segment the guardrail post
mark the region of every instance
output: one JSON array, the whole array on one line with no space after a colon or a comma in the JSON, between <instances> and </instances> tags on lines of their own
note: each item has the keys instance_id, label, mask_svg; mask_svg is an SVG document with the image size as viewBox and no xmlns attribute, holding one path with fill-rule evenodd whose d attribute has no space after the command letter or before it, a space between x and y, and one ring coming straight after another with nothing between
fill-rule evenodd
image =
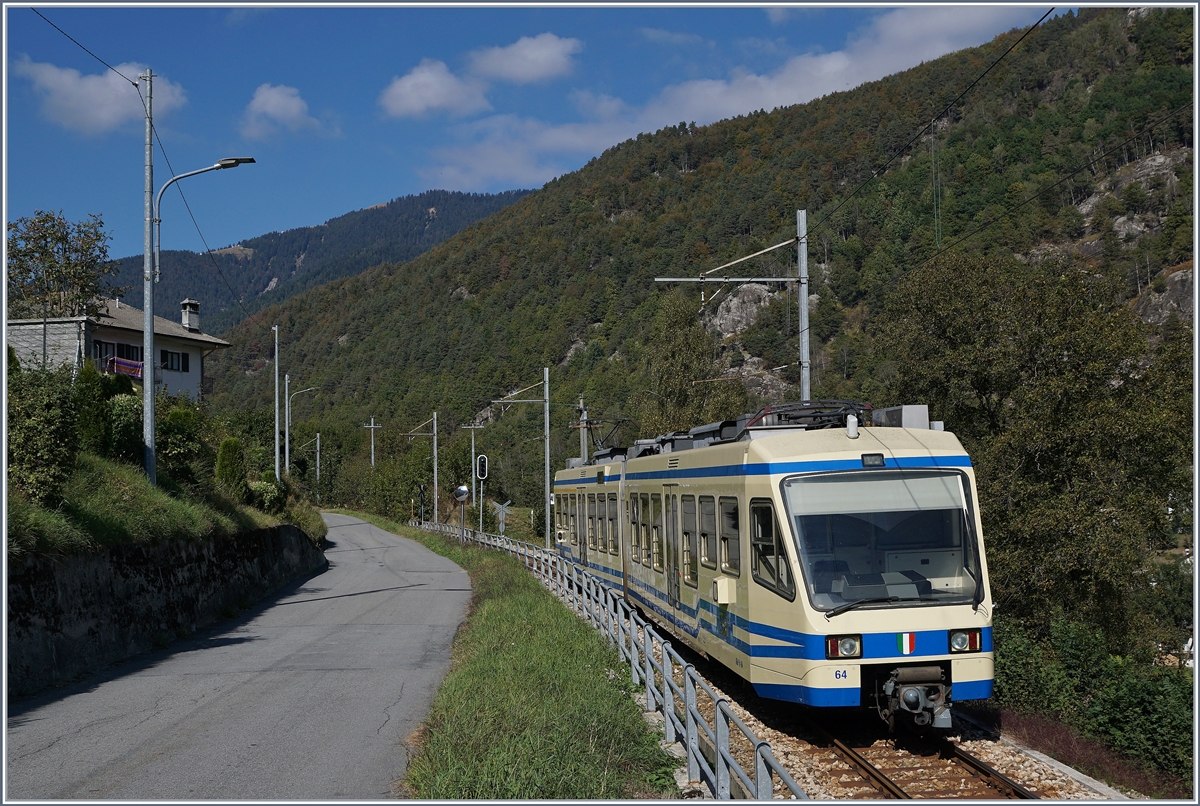
<instances>
[{"instance_id":1,"label":"guardrail post","mask_svg":"<svg viewBox=\"0 0 1200 806\"><path fill-rule=\"evenodd\" d=\"M656 701L656 692L654 686L653 653L653 641L651 629L648 624L643 626L643 653L645 692L648 710L657 710Z\"/></svg>"},{"instance_id":2,"label":"guardrail post","mask_svg":"<svg viewBox=\"0 0 1200 806\"><path fill-rule=\"evenodd\" d=\"M759 739L755 744L755 776L754 780L757 800L771 800L773 795L772 777L763 753L764 745L769 750L769 743Z\"/></svg>"},{"instance_id":3,"label":"guardrail post","mask_svg":"<svg viewBox=\"0 0 1200 806\"><path fill-rule=\"evenodd\" d=\"M684 669L685 729L687 760L687 772L689 781L700 781L700 768L698 758L700 753L697 721L696 723L697 703L695 676L693 664L687 664Z\"/></svg>"},{"instance_id":4,"label":"guardrail post","mask_svg":"<svg viewBox=\"0 0 1200 806\"><path fill-rule=\"evenodd\" d=\"M714 713L714 718L716 733L715 763L717 778L717 790L715 797L719 800L730 800L730 771L727 759L730 753L729 730L728 715L724 713L721 706L727 701L723 698L717 701Z\"/></svg>"},{"instance_id":5,"label":"guardrail post","mask_svg":"<svg viewBox=\"0 0 1200 806\"><path fill-rule=\"evenodd\" d=\"M665 640L662 644L663 692L664 740L672 743L676 741L674 702L674 696L672 688L673 680L673 666L671 656L671 644Z\"/></svg>"}]
</instances>

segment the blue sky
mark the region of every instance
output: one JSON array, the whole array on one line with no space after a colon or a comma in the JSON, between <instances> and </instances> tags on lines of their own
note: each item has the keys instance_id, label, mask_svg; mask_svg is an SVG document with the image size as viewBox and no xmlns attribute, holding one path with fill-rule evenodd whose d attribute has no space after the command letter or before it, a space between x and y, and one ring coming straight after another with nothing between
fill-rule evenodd
<instances>
[{"instance_id":1,"label":"blue sky","mask_svg":"<svg viewBox=\"0 0 1200 806\"><path fill-rule=\"evenodd\" d=\"M616 142L683 121L704 124L752 111L799 103L859 85L1037 21L1047 6L775 7L306 7L62 7L49 3L36 6L48 19L130 80L153 68L155 127L175 174L195 170L230 156L254 156L258 164L183 179L164 195L162 249L204 249L175 188L181 187L208 245L215 249L267 232L317 224L344 213L429 189L487 192L534 187L578 168ZM111 236L110 257L141 254L143 245L144 113L137 89L73 43L26 6L5 5L5 213L9 222L39 209L61 209L70 220L100 213ZM154 162L156 191L173 175L156 144Z\"/></svg>"}]
</instances>

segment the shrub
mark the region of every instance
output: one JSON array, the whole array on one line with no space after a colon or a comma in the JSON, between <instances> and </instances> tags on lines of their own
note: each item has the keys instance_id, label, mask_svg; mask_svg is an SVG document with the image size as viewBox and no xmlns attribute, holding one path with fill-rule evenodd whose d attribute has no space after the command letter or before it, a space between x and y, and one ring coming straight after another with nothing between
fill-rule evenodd
<instances>
[{"instance_id":1,"label":"shrub","mask_svg":"<svg viewBox=\"0 0 1200 806\"><path fill-rule=\"evenodd\" d=\"M77 417L69 366L53 370L23 371L8 378L8 483L37 505L53 507L60 501L63 485L74 464L77 451Z\"/></svg>"},{"instance_id":2,"label":"shrub","mask_svg":"<svg viewBox=\"0 0 1200 806\"><path fill-rule=\"evenodd\" d=\"M218 486L237 501L245 503L250 502L250 489L247 483L246 461L240 441L236 438L231 437L223 440L218 451L215 473Z\"/></svg>"},{"instance_id":3,"label":"shrub","mask_svg":"<svg viewBox=\"0 0 1200 806\"><path fill-rule=\"evenodd\" d=\"M101 456L109 455L112 436L112 421L110 415L108 400L101 374L89 360L84 364L75 381L74 396L78 419L79 443L80 449Z\"/></svg>"},{"instance_id":4,"label":"shrub","mask_svg":"<svg viewBox=\"0 0 1200 806\"><path fill-rule=\"evenodd\" d=\"M249 484L254 506L268 513L281 513L287 500L284 488L279 484L273 481L251 481Z\"/></svg>"},{"instance_id":5,"label":"shrub","mask_svg":"<svg viewBox=\"0 0 1200 806\"><path fill-rule=\"evenodd\" d=\"M166 414L157 425L156 448L159 467L178 482L194 483L196 479L190 465L198 456L202 448L201 433L201 418L199 412L192 408L181 406L174 406L169 409Z\"/></svg>"},{"instance_id":6,"label":"shrub","mask_svg":"<svg viewBox=\"0 0 1200 806\"><path fill-rule=\"evenodd\" d=\"M1052 624L1046 639L1038 640L1025 624L1005 621L996 622L996 697L1000 704L1017 712L1041 714L1063 722L1085 734L1101 739L1112 749L1183 779L1190 775L1193 750L1192 673L1190 669L1149 665L1107 652L1103 634L1094 627L1059 619Z\"/></svg>"},{"instance_id":7,"label":"shrub","mask_svg":"<svg viewBox=\"0 0 1200 806\"><path fill-rule=\"evenodd\" d=\"M143 424L143 400L134 394L120 394L111 398L108 403L112 430L109 457L118 461L141 465L144 459Z\"/></svg>"}]
</instances>

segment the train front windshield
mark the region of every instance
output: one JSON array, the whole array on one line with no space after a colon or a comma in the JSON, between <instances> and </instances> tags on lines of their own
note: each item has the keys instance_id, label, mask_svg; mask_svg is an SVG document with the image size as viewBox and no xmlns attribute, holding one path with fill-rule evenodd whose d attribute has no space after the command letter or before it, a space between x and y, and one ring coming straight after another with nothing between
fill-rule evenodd
<instances>
[{"instance_id":1,"label":"train front windshield","mask_svg":"<svg viewBox=\"0 0 1200 806\"><path fill-rule=\"evenodd\" d=\"M783 496L799 550L809 600L817 610L841 612L861 605L884 606L890 603L909 605L922 602L955 604L976 602L982 595L982 576L966 481L963 474L954 471L882 470L795 476L782 481Z\"/></svg>"}]
</instances>

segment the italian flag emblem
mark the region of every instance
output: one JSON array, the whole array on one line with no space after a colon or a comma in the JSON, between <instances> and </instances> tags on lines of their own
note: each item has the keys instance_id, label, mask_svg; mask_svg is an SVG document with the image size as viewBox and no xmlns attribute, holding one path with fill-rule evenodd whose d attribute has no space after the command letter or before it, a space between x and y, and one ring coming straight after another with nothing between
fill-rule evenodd
<instances>
[{"instance_id":1,"label":"italian flag emblem","mask_svg":"<svg viewBox=\"0 0 1200 806\"><path fill-rule=\"evenodd\" d=\"M897 645L899 650L902 655L911 655L915 650L915 633L901 633L897 635Z\"/></svg>"}]
</instances>

